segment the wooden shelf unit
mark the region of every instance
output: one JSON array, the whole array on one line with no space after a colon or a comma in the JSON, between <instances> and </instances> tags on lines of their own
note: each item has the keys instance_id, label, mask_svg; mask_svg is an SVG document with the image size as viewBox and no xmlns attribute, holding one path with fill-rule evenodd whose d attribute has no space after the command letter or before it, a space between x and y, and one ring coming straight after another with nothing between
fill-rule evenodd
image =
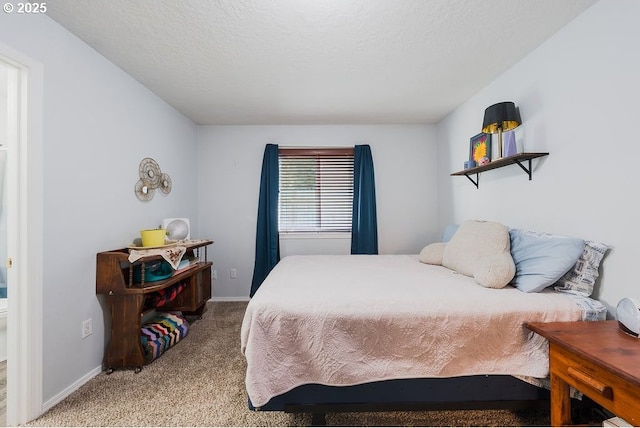
<instances>
[{"instance_id":1,"label":"wooden shelf unit","mask_svg":"<svg viewBox=\"0 0 640 428\"><path fill-rule=\"evenodd\" d=\"M103 364L108 373L118 368L132 368L139 372L145 363L141 340L142 314L151 309L147 303L149 297L154 293L182 282L186 283L186 287L174 300L163 306L156 308L165 311L180 311L186 316L201 316L205 309L206 302L211 298L211 270L212 262L207 261L206 247L214 242L206 239L183 245L188 248L184 256L201 256L200 249L204 248L204 258L194 266L163 280L145 283L143 274L143 282L133 283L132 269L137 266L161 259L160 255L149 256L132 263L128 262L129 250L125 248L97 253L96 269L96 294L105 295L110 323L110 339L106 349Z\"/></svg>"},{"instance_id":2,"label":"wooden shelf unit","mask_svg":"<svg viewBox=\"0 0 640 428\"><path fill-rule=\"evenodd\" d=\"M486 164L463 170L449 174L452 176L465 176L479 189L479 173L511 165L516 164L527 174L530 181L532 178L531 160L537 158L549 155L549 152L540 152L538 153L520 153L512 156L506 157L492 161ZM522 163L528 160L528 168ZM474 180L471 176L475 174L477 178Z\"/></svg>"}]
</instances>

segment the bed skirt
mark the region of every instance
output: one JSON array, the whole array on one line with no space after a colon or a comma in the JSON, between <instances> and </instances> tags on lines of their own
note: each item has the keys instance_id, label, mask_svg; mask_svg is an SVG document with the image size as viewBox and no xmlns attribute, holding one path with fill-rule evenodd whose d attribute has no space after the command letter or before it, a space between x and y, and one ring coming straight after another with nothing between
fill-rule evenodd
<instances>
[{"instance_id":1,"label":"bed skirt","mask_svg":"<svg viewBox=\"0 0 640 428\"><path fill-rule=\"evenodd\" d=\"M266 404L257 409L248 401L250 410L269 411L282 411L294 413L321 413L367 411L451 410L494 409L549 408L549 391L508 375L492 375L490 376L468 376L445 378L400 379L374 382L357 385L340 387L310 384L300 386L273 398Z\"/></svg>"}]
</instances>

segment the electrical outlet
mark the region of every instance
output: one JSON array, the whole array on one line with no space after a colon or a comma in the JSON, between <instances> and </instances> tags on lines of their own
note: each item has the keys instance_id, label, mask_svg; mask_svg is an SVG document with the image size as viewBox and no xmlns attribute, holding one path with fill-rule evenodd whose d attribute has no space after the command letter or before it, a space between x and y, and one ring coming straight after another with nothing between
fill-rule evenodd
<instances>
[{"instance_id":1,"label":"electrical outlet","mask_svg":"<svg viewBox=\"0 0 640 428\"><path fill-rule=\"evenodd\" d=\"M212 276L212 279L217 279L217 270L215 269L214 268L211 272Z\"/></svg>"},{"instance_id":2,"label":"electrical outlet","mask_svg":"<svg viewBox=\"0 0 640 428\"><path fill-rule=\"evenodd\" d=\"M237 278L237 269L235 268L231 268L230 271L230 278L233 279Z\"/></svg>"},{"instance_id":3,"label":"electrical outlet","mask_svg":"<svg viewBox=\"0 0 640 428\"><path fill-rule=\"evenodd\" d=\"M83 339L87 337L92 334L92 319L90 318L82 322L82 334L81 336Z\"/></svg>"}]
</instances>

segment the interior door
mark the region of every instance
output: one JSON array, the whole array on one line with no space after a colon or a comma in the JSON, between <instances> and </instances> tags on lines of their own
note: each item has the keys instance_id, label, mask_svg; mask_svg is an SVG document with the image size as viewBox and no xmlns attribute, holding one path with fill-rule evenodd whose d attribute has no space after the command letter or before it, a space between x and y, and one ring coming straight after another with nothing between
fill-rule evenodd
<instances>
[{"instance_id":1,"label":"interior door","mask_svg":"<svg viewBox=\"0 0 640 428\"><path fill-rule=\"evenodd\" d=\"M7 426L6 408L7 398L7 329L8 277L7 273L10 263L8 255L8 227L7 222L8 200L6 188L8 184L6 178L8 149L14 130L10 130L12 118L10 112L14 107L9 104L15 101L13 95L15 88L10 87L11 81L10 74L16 71L5 62L0 61L0 399L0 426Z\"/></svg>"},{"instance_id":2,"label":"interior door","mask_svg":"<svg viewBox=\"0 0 640 428\"><path fill-rule=\"evenodd\" d=\"M43 376L42 331L43 320L42 315L43 214L42 156L43 128L42 124L44 68L41 63L0 42L0 92L0 102L4 107L0 108L0 144L6 145L3 196L4 202L1 209L6 215L6 235L0 234L0 265L4 267L0 274L6 273L8 305L6 335L7 364L6 373L6 412L2 412L4 425L13 426L23 424L39 416L43 410L42 389ZM6 244L6 256L1 252Z\"/></svg>"}]
</instances>

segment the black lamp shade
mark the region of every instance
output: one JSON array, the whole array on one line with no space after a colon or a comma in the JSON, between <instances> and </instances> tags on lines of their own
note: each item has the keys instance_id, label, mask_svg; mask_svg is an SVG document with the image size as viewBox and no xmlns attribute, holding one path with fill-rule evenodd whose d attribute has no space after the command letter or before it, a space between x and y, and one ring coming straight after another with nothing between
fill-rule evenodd
<instances>
[{"instance_id":1,"label":"black lamp shade","mask_svg":"<svg viewBox=\"0 0 640 428\"><path fill-rule=\"evenodd\" d=\"M513 102L501 102L487 107L485 111L482 132L492 134L498 133L499 130L506 131L516 128L521 124L521 120L519 112Z\"/></svg>"}]
</instances>

